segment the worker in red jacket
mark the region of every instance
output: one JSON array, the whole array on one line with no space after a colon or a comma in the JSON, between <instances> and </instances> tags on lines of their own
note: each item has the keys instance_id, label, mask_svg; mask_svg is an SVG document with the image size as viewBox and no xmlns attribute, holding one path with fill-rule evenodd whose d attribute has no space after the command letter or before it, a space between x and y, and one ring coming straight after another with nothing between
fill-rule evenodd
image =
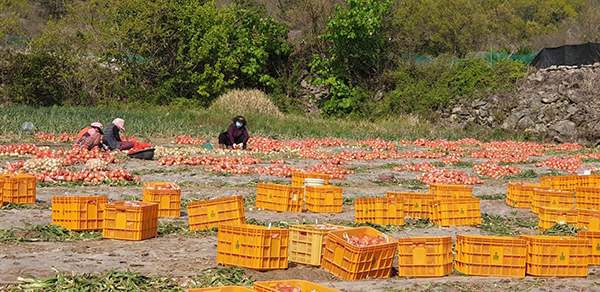
<instances>
[{"instance_id":1,"label":"worker in red jacket","mask_svg":"<svg viewBox=\"0 0 600 292\"><path fill-rule=\"evenodd\" d=\"M103 133L103 125L98 122L93 122L90 126L83 129L80 132L77 136L73 146L85 147L89 150L97 146L101 146L102 137Z\"/></svg>"}]
</instances>

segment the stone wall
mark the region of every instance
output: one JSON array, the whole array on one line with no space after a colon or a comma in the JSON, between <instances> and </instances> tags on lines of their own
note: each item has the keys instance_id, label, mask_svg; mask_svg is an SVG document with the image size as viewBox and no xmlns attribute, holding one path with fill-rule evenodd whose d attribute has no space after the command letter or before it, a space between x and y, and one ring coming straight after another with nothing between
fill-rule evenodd
<instances>
[{"instance_id":1,"label":"stone wall","mask_svg":"<svg viewBox=\"0 0 600 292\"><path fill-rule=\"evenodd\" d=\"M448 111L441 116L461 124L472 123L492 128L500 127L509 130L526 131L546 136L557 142L578 142L594 146L600 144L600 62L593 65L552 67L531 73L518 88L516 92L511 94L491 95L476 101L454 101Z\"/></svg>"}]
</instances>

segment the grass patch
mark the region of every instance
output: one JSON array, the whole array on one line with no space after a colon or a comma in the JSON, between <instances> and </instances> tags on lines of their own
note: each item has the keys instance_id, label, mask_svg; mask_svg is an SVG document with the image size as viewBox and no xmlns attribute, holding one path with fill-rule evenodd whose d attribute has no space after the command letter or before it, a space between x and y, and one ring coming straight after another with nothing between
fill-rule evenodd
<instances>
[{"instance_id":1,"label":"grass patch","mask_svg":"<svg viewBox=\"0 0 600 292\"><path fill-rule=\"evenodd\" d=\"M478 198L481 200L506 200L506 194L502 193L497 193L499 194L494 194L490 195L486 194L477 196L474 196L474 198Z\"/></svg>"},{"instance_id":2,"label":"grass patch","mask_svg":"<svg viewBox=\"0 0 600 292\"><path fill-rule=\"evenodd\" d=\"M343 205L354 205L355 203L356 197L343 197Z\"/></svg>"},{"instance_id":3,"label":"grass patch","mask_svg":"<svg viewBox=\"0 0 600 292\"><path fill-rule=\"evenodd\" d=\"M217 187L258 187L256 186L260 183L277 184L285 185L289 183L283 180L276 180L278 179L272 180L263 180L255 179L246 183L240 184L223 183L219 185L214 185Z\"/></svg>"},{"instance_id":4,"label":"grass patch","mask_svg":"<svg viewBox=\"0 0 600 292\"><path fill-rule=\"evenodd\" d=\"M600 162L600 159L587 158L584 158L580 160L582 161L580 162L585 163L589 163Z\"/></svg>"},{"instance_id":5,"label":"grass patch","mask_svg":"<svg viewBox=\"0 0 600 292\"><path fill-rule=\"evenodd\" d=\"M476 165L474 164L476 163L470 162L462 161L450 164L445 164L441 162L438 161L430 163L437 167L445 167L464 168L471 168Z\"/></svg>"},{"instance_id":6,"label":"grass patch","mask_svg":"<svg viewBox=\"0 0 600 292\"><path fill-rule=\"evenodd\" d=\"M0 205L1 205L0 210L13 210L32 209L51 209L51 206L46 206L31 204L18 204L10 202L5 202L2 204L1 202Z\"/></svg>"},{"instance_id":7,"label":"grass patch","mask_svg":"<svg viewBox=\"0 0 600 292\"><path fill-rule=\"evenodd\" d=\"M508 165L519 165L534 164L540 162L539 160L531 159L529 160L531 161L521 161L513 163L509 162L503 162L497 164L501 166Z\"/></svg>"},{"instance_id":8,"label":"grass patch","mask_svg":"<svg viewBox=\"0 0 600 292\"><path fill-rule=\"evenodd\" d=\"M47 187L58 187L56 186L72 188L79 186L94 186L105 185L119 187L139 187L144 184L140 181L129 181L123 180L117 181L110 179L105 180L105 181L97 183L89 183L80 181L74 182L55 182L51 183L45 182L36 182L36 187L42 188Z\"/></svg>"},{"instance_id":9,"label":"grass patch","mask_svg":"<svg viewBox=\"0 0 600 292\"><path fill-rule=\"evenodd\" d=\"M250 194L243 196L244 207L252 207L256 206L256 196L258 196L254 193L253 193L251 194Z\"/></svg>"},{"instance_id":10,"label":"grass patch","mask_svg":"<svg viewBox=\"0 0 600 292\"><path fill-rule=\"evenodd\" d=\"M211 137L215 139L231 122L232 114L200 108L166 107L154 106L150 107L139 104L120 104L118 109L94 107L41 107L13 106L0 108L0 134L13 133L17 135L23 122L32 122L35 126L35 132L57 133L77 133L84 126L95 120L107 125L116 117L122 117L126 122L128 135L135 135L139 140L151 137L175 137L183 134L194 137ZM245 114L252 137L262 136L277 137L281 139L328 138L336 138L352 140L378 138L386 140L393 140L399 137L409 140L420 138L433 139L456 139L477 136L480 140L499 139L524 140L521 132L502 132L502 137L497 137L497 133L490 131L475 132L466 130L449 130L443 126L437 126L417 115L401 115L394 119L371 121L350 118L333 120L311 116L288 114L278 117L256 112ZM20 135L21 140L34 135Z\"/></svg>"},{"instance_id":11,"label":"grass patch","mask_svg":"<svg viewBox=\"0 0 600 292\"><path fill-rule=\"evenodd\" d=\"M390 180L384 181L376 180L378 181L373 181L373 183L379 186L403 186L407 188L413 190L418 189L422 189L429 188L423 182L415 179L392 179Z\"/></svg>"},{"instance_id":12,"label":"grass patch","mask_svg":"<svg viewBox=\"0 0 600 292\"><path fill-rule=\"evenodd\" d=\"M382 169L393 169L395 167L401 167L405 166L403 164L395 163L386 163L388 164L384 164L379 167Z\"/></svg>"},{"instance_id":13,"label":"grass patch","mask_svg":"<svg viewBox=\"0 0 600 292\"><path fill-rule=\"evenodd\" d=\"M84 231L78 232L54 225L31 225L26 223L26 227L22 228L0 229L0 243L27 242L56 242L77 241L102 240L102 231Z\"/></svg>"},{"instance_id":14,"label":"grass patch","mask_svg":"<svg viewBox=\"0 0 600 292\"><path fill-rule=\"evenodd\" d=\"M39 290L51 292L66 291L172 291L182 292L191 288L198 288L224 286L240 286L251 287L254 281L245 275L244 269L237 267L215 267L200 271L200 276L193 278L187 281L195 284L184 288L179 285L177 277L165 276L155 278L142 275L131 271L119 272L112 270L104 274L64 275L55 269L56 274L54 277L43 279L18 279L24 283L14 287L10 287L12 291L24 291Z\"/></svg>"},{"instance_id":15,"label":"grass patch","mask_svg":"<svg viewBox=\"0 0 600 292\"><path fill-rule=\"evenodd\" d=\"M538 221L534 220L502 217L498 215L484 213L482 216L482 224L477 227L483 230L492 235L507 236L514 236L522 233L517 228L524 228L529 229L536 230L538 225Z\"/></svg>"},{"instance_id":16,"label":"grass patch","mask_svg":"<svg viewBox=\"0 0 600 292\"><path fill-rule=\"evenodd\" d=\"M133 195L121 195L121 198L126 201L141 201L143 200Z\"/></svg>"},{"instance_id":17,"label":"grass patch","mask_svg":"<svg viewBox=\"0 0 600 292\"><path fill-rule=\"evenodd\" d=\"M507 179L511 180L516 179L522 179L537 178L549 176L560 176L564 175L564 174L560 172L554 171L547 173L537 173L536 171L529 169L531 170L526 170L518 174L514 175L507 176L501 177L503 179Z\"/></svg>"},{"instance_id":18,"label":"grass patch","mask_svg":"<svg viewBox=\"0 0 600 292\"><path fill-rule=\"evenodd\" d=\"M577 231L582 230L584 230L582 228L578 228L575 226L567 224L556 224L549 229L548 229L540 233L540 235L559 236L564 236L577 237Z\"/></svg>"},{"instance_id":19,"label":"grass patch","mask_svg":"<svg viewBox=\"0 0 600 292\"><path fill-rule=\"evenodd\" d=\"M369 167L347 167L346 169L355 171L357 173L372 173L371 168Z\"/></svg>"},{"instance_id":20,"label":"grass patch","mask_svg":"<svg viewBox=\"0 0 600 292\"><path fill-rule=\"evenodd\" d=\"M335 182L331 183L330 181L330 185L334 186L343 187L357 187L358 185L359 184L347 182Z\"/></svg>"},{"instance_id":21,"label":"grass patch","mask_svg":"<svg viewBox=\"0 0 600 292\"><path fill-rule=\"evenodd\" d=\"M353 222L329 222L329 224L351 227L371 227L385 233L390 233L413 229L438 227L439 226L429 220L429 218L406 218L405 221L405 225L401 226L387 225L382 225L374 224L369 222L365 223ZM276 222L267 222L259 221L253 218L247 220L247 224L257 225L262 226L267 226L271 223L271 227L279 228L288 229L290 225L311 225L316 223L314 222L304 221L306 220L295 222L286 222L282 221Z\"/></svg>"},{"instance_id":22,"label":"grass patch","mask_svg":"<svg viewBox=\"0 0 600 292\"><path fill-rule=\"evenodd\" d=\"M176 169L166 168L157 168L145 169L135 170L131 171L133 175L138 175L138 176L142 175L157 174L172 173L176 173L189 172L194 170L187 168L189 167L185 167L183 168Z\"/></svg>"}]
</instances>

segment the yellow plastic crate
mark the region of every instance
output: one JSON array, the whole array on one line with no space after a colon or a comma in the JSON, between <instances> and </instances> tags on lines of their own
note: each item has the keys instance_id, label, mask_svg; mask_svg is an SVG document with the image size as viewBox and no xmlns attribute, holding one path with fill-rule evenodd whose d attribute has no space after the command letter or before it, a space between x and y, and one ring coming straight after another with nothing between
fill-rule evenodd
<instances>
[{"instance_id":1,"label":"yellow plastic crate","mask_svg":"<svg viewBox=\"0 0 600 292\"><path fill-rule=\"evenodd\" d=\"M588 231L600 231L600 210L585 210L577 209L577 227L584 229Z\"/></svg>"},{"instance_id":2,"label":"yellow plastic crate","mask_svg":"<svg viewBox=\"0 0 600 292\"><path fill-rule=\"evenodd\" d=\"M443 237L420 237L402 238L398 239L398 259L399 263L398 276L403 277L442 277L451 273L453 268L452 237L447 236Z\"/></svg>"},{"instance_id":3,"label":"yellow plastic crate","mask_svg":"<svg viewBox=\"0 0 600 292\"><path fill-rule=\"evenodd\" d=\"M328 235L331 230L346 229L346 227L333 225L290 225L290 243L289 247L290 251L289 257L289 261L314 266L320 266L322 261L323 252L327 239Z\"/></svg>"},{"instance_id":4,"label":"yellow plastic crate","mask_svg":"<svg viewBox=\"0 0 600 292\"><path fill-rule=\"evenodd\" d=\"M554 236L521 235L518 237L527 240L527 274L540 277L586 277L588 274L588 267L591 250L591 245L588 239L570 237Z\"/></svg>"},{"instance_id":5,"label":"yellow plastic crate","mask_svg":"<svg viewBox=\"0 0 600 292\"><path fill-rule=\"evenodd\" d=\"M31 204L35 203L36 199L36 180L34 176L23 174L5 174L0 176L0 190L2 194L1 199L3 202L21 204Z\"/></svg>"},{"instance_id":6,"label":"yellow plastic crate","mask_svg":"<svg viewBox=\"0 0 600 292\"><path fill-rule=\"evenodd\" d=\"M204 288L188 289L184 291L186 292L253 292L256 290L252 290L241 286L226 286L222 287L218 287Z\"/></svg>"},{"instance_id":7,"label":"yellow plastic crate","mask_svg":"<svg viewBox=\"0 0 600 292\"><path fill-rule=\"evenodd\" d=\"M368 223L366 222L382 225L393 225L400 226L404 225L404 204L401 199L385 198L357 198L355 201L355 218L356 222Z\"/></svg>"},{"instance_id":8,"label":"yellow plastic crate","mask_svg":"<svg viewBox=\"0 0 600 292\"><path fill-rule=\"evenodd\" d=\"M587 239L590 241L591 248L591 252L589 260L589 265L596 266L600 266L600 231L579 231L578 230L577 235L578 238Z\"/></svg>"},{"instance_id":9,"label":"yellow plastic crate","mask_svg":"<svg viewBox=\"0 0 600 292\"><path fill-rule=\"evenodd\" d=\"M208 200L187 203L190 230L204 230L217 227L221 224L226 224L237 225L246 224L243 196L240 195L231 197Z\"/></svg>"},{"instance_id":10,"label":"yellow plastic crate","mask_svg":"<svg viewBox=\"0 0 600 292\"><path fill-rule=\"evenodd\" d=\"M80 231L99 230L103 229L103 217L104 205L108 202L107 197L101 196L77 196L73 197L52 197L52 224L66 228L75 231Z\"/></svg>"},{"instance_id":11,"label":"yellow plastic crate","mask_svg":"<svg viewBox=\"0 0 600 292\"><path fill-rule=\"evenodd\" d=\"M435 184L430 184L429 187L429 193L435 195L435 199L439 200L442 199L455 199L468 198L472 198L472 187L470 186L457 185Z\"/></svg>"},{"instance_id":12,"label":"yellow plastic crate","mask_svg":"<svg viewBox=\"0 0 600 292\"><path fill-rule=\"evenodd\" d=\"M280 283L284 285L288 285L293 286L300 289L300 291L305 292L317 291L318 292L341 292L341 291L333 289L320 285L311 282L300 280L283 280L279 281L263 281L255 282L253 287L254 291L261 292L281 292L274 288Z\"/></svg>"},{"instance_id":13,"label":"yellow plastic crate","mask_svg":"<svg viewBox=\"0 0 600 292\"><path fill-rule=\"evenodd\" d=\"M546 190L536 189L533 194L532 201L532 212L539 214L539 207L556 208L571 209L575 208L575 194L569 191L555 190Z\"/></svg>"},{"instance_id":14,"label":"yellow plastic crate","mask_svg":"<svg viewBox=\"0 0 600 292\"><path fill-rule=\"evenodd\" d=\"M506 201L509 206L516 208L520 208L531 209L532 199L533 193L535 189L550 189L550 187L539 184L526 184L519 182L513 183L508 183L507 190L507 196Z\"/></svg>"},{"instance_id":15,"label":"yellow plastic crate","mask_svg":"<svg viewBox=\"0 0 600 292\"><path fill-rule=\"evenodd\" d=\"M373 228L367 227L360 227L351 229L331 231L328 237L324 253L321 267L330 272L338 277L349 280L355 280L367 278L386 278L390 276L393 262L397 247L397 240L389 237ZM360 237L365 234L374 237L385 238L388 243L371 246L359 247L349 243L347 239L356 236Z\"/></svg>"},{"instance_id":16,"label":"yellow plastic crate","mask_svg":"<svg viewBox=\"0 0 600 292\"><path fill-rule=\"evenodd\" d=\"M481 225L482 221L481 219L480 202L478 198L471 198L469 199L455 199L435 200L430 202L431 210L431 221L441 226L447 227L452 226L474 226Z\"/></svg>"},{"instance_id":17,"label":"yellow plastic crate","mask_svg":"<svg viewBox=\"0 0 600 292\"><path fill-rule=\"evenodd\" d=\"M181 190L179 186L172 182L145 182L143 185L143 202L156 203L159 205L159 218L170 217L180 217L181 209Z\"/></svg>"},{"instance_id":18,"label":"yellow plastic crate","mask_svg":"<svg viewBox=\"0 0 600 292\"><path fill-rule=\"evenodd\" d=\"M295 187L283 185L259 183L257 187L256 207L268 210L280 212L302 212L302 207L304 196L304 190L300 187Z\"/></svg>"},{"instance_id":19,"label":"yellow plastic crate","mask_svg":"<svg viewBox=\"0 0 600 292\"><path fill-rule=\"evenodd\" d=\"M522 239L506 237L467 235L456 235L456 249L455 266L458 271L465 274L475 276L525 277L526 271L526 264L527 248L526 241Z\"/></svg>"},{"instance_id":20,"label":"yellow plastic crate","mask_svg":"<svg viewBox=\"0 0 600 292\"><path fill-rule=\"evenodd\" d=\"M219 226L217 252L217 263L232 266L236 266L258 270L267 270L288 269L289 229L270 228L262 226L248 225L235 225L223 224Z\"/></svg>"},{"instance_id":21,"label":"yellow plastic crate","mask_svg":"<svg viewBox=\"0 0 600 292\"><path fill-rule=\"evenodd\" d=\"M305 186L305 208L311 212L320 213L342 213L343 197L343 191L341 187L332 186L328 185L322 186Z\"/></svg>"},{"instance_id":22,"label":"yellow plastic crate","mask_svg":"<svg viewBox=\"0 0 600 292\"><path fill-rule=\"evenodd\" d=\"M314 173L315 172L310 173L292 172L292 187L304 187L305 185L305 179L308 178L317 178L324 179L325 181L325 185L329 185L329 180L330 178L328 174Z\"/></svg>"},{"instance_id":23,"label":"yellow plastic crate","mask_svg":"<svg viewBox=\"0 0 600 292\"><path fill-rule=\"evenodd\" d=\"M582 180L581 176L573 175L575 176L561 176L545 177L541 177L540 180L542 185L547 186L554 190L574 191L578 187L582 186Z\"/></svg>"},{"instance_id":24,"label":"yellow plastic crate","mask_svg":"<svg viewBox=\"0 0 600 292\"><path fill-rule=\"evenodd\" d=\"M539 217L538 232L540 233L552 227L557 224L568 224L573 226L577 225L578 214L576 209L551 208L539 207Z\"/></svg>"},{"instance_id":25,"label":"yellow plastic crate","mask_svg":"<svg viewBox=\"0 0 600 292\"><path fill-rule=\"evenodd\" d=\"M154 203L122 201L119 202L107 203L104 208L103 238L136 241L151 238L157 235L158 219L158 204Z\"/></svg>"},{"instance_id":26,"label":"yellow plastic crate","mask_svg":"<svg viewBox=\"0 0 600 292\"><path fill-rule=\"evenodd\" d=\"M600 187L600 175L595 174L597 175L587 175L579 176L579 187L589 187L596 188Z\"/></svg>"},{"instance_id":27,"label":"yellow plastic crate","mask_svg":"<svg viewBox=\"0 0 600 292\"><path fill-rule=\"evenodd\" d=\"M386 195L387 198L396 198L402 200L404 204L404 215L409 216L413 218L430 218L430 202L435 199L435 195L426 193L419 193L397 192L387 192Z\"/></svg>"},{"instance_id":28,"label":"yellow plastic crate","mask_svg":"<svg viewBox=\"0 0 600 292\"><path fill-rule=\"evenodd\" d=\"M590 210L600 210L600 188L594 187L579 187L575 189L576 195L576 208L579 210L587 209Z\"/></svg>"}]
</instances>

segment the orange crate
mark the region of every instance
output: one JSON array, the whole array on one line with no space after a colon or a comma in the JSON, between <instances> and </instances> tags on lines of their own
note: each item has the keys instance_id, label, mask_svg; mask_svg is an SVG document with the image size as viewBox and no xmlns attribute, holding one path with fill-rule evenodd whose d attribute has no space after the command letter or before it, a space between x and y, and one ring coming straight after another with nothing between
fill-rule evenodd
<instances>
[{"instance_id":1,"label":"orange crate","mask_svg":"<svg viewBox=\"0 0 600 292\"><path fill-rule=\"evenodd\" d=\"M506 201L509 206L516 208L522 208L531 209L532 199L534 189L550 189L550 187L539 184L527 184L520 182L514 183L508 183L507 192L507 196Z\"/></svg>"},{"instance_id":2,"label":"orange crate","mask_svg":"<svg viewBox=\"0 0 600 292\"><path fill-rule=\"evenodd\" d=\"M600 187L600 175L581 175L583 176L579 176L579 187L591 187L596 188Z\"/></svg>"},{"instance_id":3,"label":"orange crate","mask_svg":"<svg viewBox=\"0 0 600 292\"><path fill-rule=\"evenodd\" d=\"M154 203L123 201L118 202L108 203L104 205L104 212L103 235L104 238L136 241L151 238L157 235L158 219L158 204Z\"/></svg>"},{"instance_id":4,"label":"orange crate","mask_svg":"<svg viewBox=\"0 0 600 292\"><path fill-rule=\"evenodd\" d=\"M143 185L143 202L152 203L157 203L159 206L159 218L170 217L180 217L181 209L181 189L177 184L170 182L145 182Z\"/></svg>"},{"instance_id":5,"label":"orange crate","mask_svg":"<svg viewBox=\"0 0 600 292\"><path fill-rule=\"evenodd\" d=\"M547 190L535 189L532 198L532 212L539 214L539 207L558 208L571 209L575 208L575 194L569 191L555 190Z\"/></svg>"},{"instance_id":6,"label":"orange crate","mask_svg":"<svg viewBox=\"0 0 600 292\"><path fill-rule=\"evenodd\" d=\"M323 252L329 232L336 229L344 229L347 227L332 225L290 225L290 247L289 261L309 265L320 266L322 261Z\"/></svg>"},{"instance_id":7,"label":"orange crate","mask_svg":"<svg viewBox=\"0 0 600 292\"><path fill-rule=\"evenodd\" d=\"M253 287L254 291L263 292L279 292L279 290L276 290L275 287L278 283L285 285L291 285L289 286L299 287L300 291L305 292L317 291L320 292L340 292L340 291L306 281L300 280L283 280L281 281L265 281L255 282Z\"/></svg>"},{"instance_id":8,"label":"orange crate","mask_svg":"<svg viewBox=\"0 0 600 292\"><path fill-rule=\"evenodd\" d=\"M580 238L556 236L521 235L518 237L527 240L527 275L543 277L585 277L588 273L588 267L591 250L591 245L589 240Z\"/></svg>"},{"instance_id":9,"label":"orange crate","mask_svg":"<svg viewBox=\"0 0 600 292\"><path fill-rule=\"evenodd\" d=\"M457 271L468 275L477 276L525 277L526 271L526 267L527 245L525 240L511 237L481 236L473 235L456 235L456 251L455 264Z\"/></svg>"},{"instance_id":10,"label":"orange crate","mask_svg":"<svg viewBox=\"0 0 600 292\"><path fill-rule=\"evenodd\" d=\"M541 177L540 180L542 185L547 186L554 190L574 191L577 187L582 186L582 180L580 176L563 176L545 177Z\"/></svg>"},{"instance_id":11,"label":"orange crate","mask_svg":"<svg viewBox=\"0 0 600 292\"><path fill-rule=\"evenodd\" d=\"M590 231L600 231L600 210L583 210L577 209L577 227Z\"/></svg>"},{"instance_id":12,"label":"orange crate","mask_svg":"<svg viewBox=\"0 0 600 292\"><path fill-rule=\"evenodd\" d=\"M389 237L373 228L367 227L360 227L351 229L332 231L329 234L325 248L321 267L342 279L353 280L368 278L386 278L390 276L392 266L397 246L397 240ZM346 237L351 238L354 236L362 236L365 234L374 237L386 238L389 243L372 246L362 247L358 247L348 242Z\"/></svg>"},{"instance_id":13,"label":"orange crate","mask_svg":"<svg viewBox=\"0 0 600 292\"><path fill-rule=\"evenodd\" d=\"M226 265L235 266L258 270L265 270L288 269L288 263L289 229L270 228L262 226L248 225L235 225L223 224L219 226L217 252L217 263Z\"/></svg>"},{"instance_id":14,"label":"orange crate","mask_svg":"<svg viewBox=\"0 0 600 292\"><path fill-rule=\"evenodd\" d=\"M434 200L435 195L426 193L415 193L393 192L387 192L386 195L387 198L398 198L403 200L404 206L404 215L409 216L413 218L430 218L430 201Z\"/></svg>"},{"instance_id":15,"label":"orange crate","mask_svg":"<svg viewBox=\"0 0 600 292\"><path fill-rule=\"evenodd\" d=\"M257 208L261 208L267 210L282 212L302 212L302 206L304 195L302 188L283 185L259 183L257 187L256 206Z\"/></svg>"},{"instance_id":16,"label":"orange crate","mask_svg":"<svg viewBox=\"0 0 600 292\"><path fill-rule=\"evenodd\" d=\"M587 239L590 241L591 248L591 252L589 260L589 265L598 266L600 266L600 232L598 231L579 231L578 230L577 235L578 238Z\"/></svg>"},{"instance_id":17,"label":"orange crate","mask_svg":"<svg viewBox=\"0 0 600 292\"><path fill-rule=\"evenodd\" d=\"M190 230L204 230L216 227L223 223L234 225L246 224L243 196L240 195L231 197L208 200L187 203Z\"/></svg>"},{"instance_id":18,"label":"orange crate","mask_svg":"<svg viewBox=\"0 0 600 292\"><path fill-rule=\"evenodd\" d=\"M430 184L429 187L429 193L434 195L436 199L453 199L468 198L472 198L472 186L455 185L435 184Z\"/></svg>"},{"instance_id":19,"label":"orange crate","mask_svg":"<svg viewBox=\"0 0 600 292\"><path fill-rule=\"evenodd\" d=\"M36 180L34 176L23 174L5 174L0 176L0 189L2 193L1 197L3 202L21 204L31 204L35 203L36 199Z\"/></svg>"},{"instance_id":20,"label":"orange crate","mask_svg":"<svg viewBox=\"0 0 600 292\"><path fill-rule=\"evenodd\" d=\"M225 286L223 287L218 287L204 288L188 289L184 291L186 292L251 292L256 291L240 286Z\"/></svg>"},{"instance_id":21,"label":"orange crate","mask_svg":"<svg viewBox=\"0 0 600 292\"><path fill-rule=\"evenodd\" d=\"M328 174L314 173L315 172L310 173L292 172L292 187L304 187L305 185L305 178L320 178L325 180L325 184L327 185L329 184L329 180L330 178Z\"/></svg>"},{"instance_id":22,"label":"orange crate","mask_svg":"<svg viewBox=\"0 0 600 292\"><path fill-rule=\"evenodd\" d=\"M342 213L343 195L343 191L341 187L332 186L328 185L322 186L305 186L305 208L311 212L320 213Z\"/></svg>"},{"instance_id":23,"label":"orange crate","mask_svg":"<svg viewBox=\"0 0 600 292\"><path fill-rule=\"evenodd\" d=\"M355 201L355 218L356 222L368 223L366 222L382 225L395 225L400 226L404 225L404 204L401 199L385 198L357 198Z\"/></svg>"},{"instance_id":24,"label":"orange crate","mask_svg":"<svg viewBox=\"0 0 600 292\"><path fill-rule=\"evenodd\" d=\"M77 196L73 197L52 197L52 224L66 228L74 231L103 230L103 215L104 205L108 202L107 197L101 196Z\"/></svg>"},{"instance_id":25,"label":"orange crate","mask_svg":"<svg viewBox=\"0 0 600 292\"><path fill-rule=\"evenodd\" d=\"M480 200L476 198L471 198L469 199L455 199L435 200L430 202L431 212L431 221L441 226L447 227L450 226L476 226L481 224Z\"/></svg>"},{"instance_id":26,"label":"orange crate","mask_svg":"<svg viewBox=\"0 0 600 292\"><path fill-rule=\"evenodd\" d=\"M420 237L402 238L398 239L398 246L399 264L398 275L401 277L442 277L451 273L453 268L452 237L447 236L443 237Z\"/></svg>"},{"instance_id":27,"label":"orange crate","mask_svg":"<svg viewBox=\"0 0 600 292\"><path fill-rule=\"evenodd\" d=\"M579 187L575 189L576 195L576 207L578 210L587 209L591 210L592 209L600 210L600 188L594 187Z\"/></svg>"},{"instance_id":28,"label":"orange crate","mask_svg":"<svg viewBox=\"0 0 600 292\"><path fill-rule=\"evenodd\" d=\"M538 232L540 233L546 230L551 228L557 224L562 224L577 225L578 212L574 209L551 208L539 207L539 217Z\"/></svg>"}]
</instances>

